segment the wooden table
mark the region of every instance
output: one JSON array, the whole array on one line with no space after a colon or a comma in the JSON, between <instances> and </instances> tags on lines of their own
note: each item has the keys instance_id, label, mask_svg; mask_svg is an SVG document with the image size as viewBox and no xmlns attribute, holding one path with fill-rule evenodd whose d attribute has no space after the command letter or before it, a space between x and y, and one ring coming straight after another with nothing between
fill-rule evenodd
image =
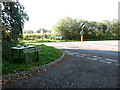
<instances>
[{"instance_id":1,"label":"wooden table","mask_svg":"<svg viewBox=\"0 0 120 90\"><path fill-rule=\"evenodd\" d=\"M33 53L37 52L37 57L35 61L38 62L39 60L39 51L42 50L42 47L35 47L37 48L32 48L24 50L23 51L25 55L25 60L27 64L28 62L28 53L35 52Z\"/></svg>"},{"instance_id":2,"label":"wooden table","mask_svg":"<svg viewBox=\"0 0 120 90\"><path fill-rule=\"evenodd\" d=\"M13 53L14 50L19 50L19 61L20 59L20 51L26 49L31 48L35 48L35 46L32 46L30 45L26 47L23 46L19 48L17 47L11 47L12 53L12 59L14 55L13 56L14 51Z\"/></svg>"}]
</instances>

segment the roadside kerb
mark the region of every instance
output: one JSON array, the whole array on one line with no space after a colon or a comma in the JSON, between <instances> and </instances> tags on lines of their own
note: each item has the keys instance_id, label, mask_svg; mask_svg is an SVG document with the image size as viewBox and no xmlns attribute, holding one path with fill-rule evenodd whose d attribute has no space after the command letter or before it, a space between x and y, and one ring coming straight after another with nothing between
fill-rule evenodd
<instances>
[{"instance_id":1,"label":"roadside kerb","mask_svg":"<svg viewBox=\"0 0 120 90\"><path fill-rule=\"evenodd\" d=\"M59 61L63 61L61 60L65 57L65 53L63 51L63 55L61 57L54 61L48 64L44 65L40 67L38 67L34 69L31 70L18 73L6 76L3 76L2 79L6 79L17 76L22 74L26 74L34 72L38 70L46 69L47 68L59 62ZM1 79L1 78L0 77L0 79Z\"/></svg>"}]
</instances>

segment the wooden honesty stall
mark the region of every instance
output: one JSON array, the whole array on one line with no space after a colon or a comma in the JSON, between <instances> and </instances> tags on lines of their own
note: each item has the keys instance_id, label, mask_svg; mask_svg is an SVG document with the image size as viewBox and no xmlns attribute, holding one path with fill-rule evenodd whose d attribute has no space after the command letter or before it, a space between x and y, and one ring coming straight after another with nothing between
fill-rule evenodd
<instances>
[{"instance_id":1,"label":"wooden honesty stall","mask_svg":"<svg viewBox=\"0 0 120 90\"><path fill-rule=\"evenodd\" d=\"M35 52L37 52L37 57L36 62L38 62L39 58L39 51L43 49L40 47L34 47L36 48L31 48L23 50L23 51L25 55L25 60L27 64L28 62L28 53Z\"/></svg>"}]
</instances>

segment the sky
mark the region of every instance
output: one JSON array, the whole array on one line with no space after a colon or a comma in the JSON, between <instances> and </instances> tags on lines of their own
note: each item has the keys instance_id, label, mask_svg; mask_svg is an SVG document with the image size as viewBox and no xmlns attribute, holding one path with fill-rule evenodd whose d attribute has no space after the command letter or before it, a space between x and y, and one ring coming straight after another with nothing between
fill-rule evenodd
<instances>
[{"instance_id":1,"label":"sky","mask_svg":"<svg viewBox=\"0 0 120 90\"><path fill-rule=\"evenodd\" d=\"M73 18L77 18L86 20L91 21L100 21L108 19L106 20L118 19L118 3L120 0L19 0L19 1L25 8L25 10L29 17L29 21L27 22L25 22L24 29L25 30L31 30L35 31L39 29L40 28L44 28L48 30L50 30L56 23L61 18L68 17L66 16Z\"/></svg>"}]
</instances>

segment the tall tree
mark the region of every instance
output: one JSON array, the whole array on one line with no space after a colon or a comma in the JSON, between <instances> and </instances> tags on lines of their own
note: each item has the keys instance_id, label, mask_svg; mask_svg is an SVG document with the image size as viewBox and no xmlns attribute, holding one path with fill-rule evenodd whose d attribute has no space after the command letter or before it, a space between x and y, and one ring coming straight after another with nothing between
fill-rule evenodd
<instances>
[{"instance_id":1,"label":"tall tree","mask_svg":"<svg viewBox=\"0 0 120 90\"><path fill-rule=\"evenodd\" d=\"M12 41L16 41L17 42L18 41L18 37L21 36L22 36L23 33L22 30L23 29L25 20L27 20L28 22L29 18L28 16L24 10L23 4L22 6L19 2L3 2L2 17L2 25L3 27L7 27L8 28L4 29L7 33L7 38L9 38L9 42L11 40ZM4 31L3 34L4 36Z\"/></svg>"},{"instance_id":2,"label":"tall tree","mask_svg":"<svg viewBox=\"0 0 120 90\"><path fill-rule=\"evenodd\" d=\"M80 32L82 28L81 24L84 23L85 25L83 29L84 33L84 38L87 39L103 39L107 38L105 39L114 38L119 38L120 36L120 30L119 32L118 27L120 27L118 24L118 21L116 20L114 20L111 22L107 20L101 21L103 22L90 21L79 19L74 19L70 17L66 17L61 19L59 19L61 20L52 27L52 32L54 32L54 35L61 36L64 38L62 39L70 39L68 40L74 39L72 40L80 39Z\"/></svg>"},{"instance_id":3,"label":"tall tree","mask_svg":"<svg viewBox=\"0 0 120 90\"><path fill-rule=\"evenodd\" d=\"M60 19L60 20L56 25L52 27L52 31L55 32L55 35L60 36L62 36L64 40L65 39L71 39L69 40L75 39L79 39L80 37L80 33L81 29L80 25L84 20L79 19L81 20L70 18L72 17L67 17Z\"/></svg>"},{"instance_id":4,"label":"tall tree","mask_svg":"<svg viewBox=\"0 0 120 90\"><path fill-rule=\"evenodd\" d=\"M2 34L2 38L3 36L2 41L2 49L3 47L2 53L3 57L5 57L9 55L9 53L7 52L11 51L11 47L13 43L18 43L18 38L22 38L23 31L21 30L23 29L25 20L27 20L28 22L29 18L25 11L24 10L23 4L22 6L19 2L3 2L2 5L3 6L2 11L2 16L1 14L2 18L1 20L2 22L2 31L3 29Z\"/></svg>"},{"instance_id":5,"label":"tall tree","mask_svg":"<svg viewBox=\"0 0 120 90\"><path fill-rule=\"evenodd\" d=\"M34 33L33 30L25 30L24 33L29 34L33 34Z\"/></svg>"},{"instance_id":6,"label":"tall tree","mask_svg":"<svg viewBox=\"0 0 120 90\"><path fill-rule=\"evenodd\" d=\"M119 38L120 40L120 29L119 31L120 28L118 20L113 20L112 23L110 30L111 36L113 38Z\"/></svg>"},{"instance_id":7,"label":"tall tree","mask_svg":"<svg viewBox=\"0 0 120 90\"><path fill-rule=\"evenodd\" d=\"M36 31L36 33L40 33L42 31L40 29Z\"/></svg>"}]
</instances>

